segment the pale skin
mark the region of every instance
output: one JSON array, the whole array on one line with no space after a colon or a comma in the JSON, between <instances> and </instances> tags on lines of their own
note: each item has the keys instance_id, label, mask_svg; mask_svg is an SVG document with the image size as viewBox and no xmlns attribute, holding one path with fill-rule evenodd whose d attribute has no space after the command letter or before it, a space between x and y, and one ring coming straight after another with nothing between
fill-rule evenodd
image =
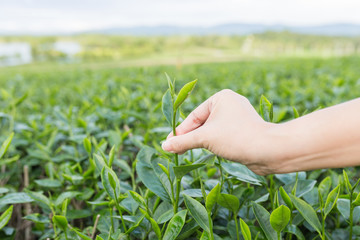
<instances>
[{"instance_id":1,"label":"pale skin","mask_svg":"<svg viewBox=\"0 0 360 240\"><path fill-rule=\"evenodd\" d=\"M257 174L262 175L303 171L326 168L339 168L360 165L360 98L320 110L287 122L274 124L264 121L246 98L230 90L222 90L208 99L195 109L176 129L177 136L170 134L162 145L163 150L174 153L183 153L188 150L196 148L205 148L217 155L226 159L242 163Z\"/></svg>"}]
</instances>

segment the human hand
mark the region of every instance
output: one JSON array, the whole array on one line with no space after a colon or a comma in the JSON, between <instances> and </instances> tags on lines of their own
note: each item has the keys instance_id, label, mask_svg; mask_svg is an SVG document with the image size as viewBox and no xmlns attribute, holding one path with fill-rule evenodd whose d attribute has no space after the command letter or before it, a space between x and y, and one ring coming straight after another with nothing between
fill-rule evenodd
<instances>
[{"instance_id":1,"label":"human hand","mask_svg":"<svg viewBox=\"0 0 360 240\"><path fill-rule=\"evenodd\" d=\"M275 125L264 121L246 98L230 90L222 90L208 99L195 109L176 129L176 137L171 132L162 146L165 151L181 154L190 149L199 148L205 148L217 155L246 165L255 173L262 175L273 173L274 160L270 157L269 153L271 150L267 143L266 132Z\"/></svg>"}]
</instances>

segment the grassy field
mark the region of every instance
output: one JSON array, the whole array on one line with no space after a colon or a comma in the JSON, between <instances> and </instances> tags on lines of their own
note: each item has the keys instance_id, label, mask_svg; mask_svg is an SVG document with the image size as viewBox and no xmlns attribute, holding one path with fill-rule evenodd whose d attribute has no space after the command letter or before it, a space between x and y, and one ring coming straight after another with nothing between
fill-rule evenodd
<instances>
[{"instance_id":1,"label":"grassy field","mask_svg":"<svg viewBox=\"0 0 360 240\"><path fill-rule=\"evenodd\" d=\"M360 203L353 203L359 196L359 188L355 184L359 176L355 168L349 168L344 175L341 169L325 170L261 177L247 171L243 165L230 163L203 150L195 150L178 157L185 174L182 178L172 169L174 156L163 152L159 145L171 129L162 113L161 100L168 87L165 72L176 79L176 93L187 82L198 78L198 83L179 113L183 118L196 106L221 89L229 88L247 97L258 111L261 94L267 97L273 106L274 122L286 121L317 109L359 97L360 87L360 57L355 57L254 59L233 62L190 64L165 64L154 67L151 61L123 64L116 62L69 64L44 63L0 69L0 133L2 143L14 132L14 136L8 149L0 161L0 214L0 230L8 215L10 220L0 231L0 239L96 239L137 239L196 239L260 239L276 239L280 228L274 228L269 219L270 212L284 227L280 234L285 239L349 239L350 231L354 238L360 236ZM171 193L177 179L181 179L180 200L174 214L175 197ZM283 211L285 207L291 210L288 223L276 216L276 212ZM210 210L202 205L215 194L217 199ZM202 165L190 171L184 171L196 161ZM168 173L152 163L150 161L167 166ZM326 205L328 213L323 217L327 195L332 205ZM217 184L222 190L214 194ZM247 238L250 231L253 238ZM176 232L171 237L169 231ZM318 196L324 197L323 203ZM12 214L9 207L13 205Z\"/></svg>"}]
</instances>

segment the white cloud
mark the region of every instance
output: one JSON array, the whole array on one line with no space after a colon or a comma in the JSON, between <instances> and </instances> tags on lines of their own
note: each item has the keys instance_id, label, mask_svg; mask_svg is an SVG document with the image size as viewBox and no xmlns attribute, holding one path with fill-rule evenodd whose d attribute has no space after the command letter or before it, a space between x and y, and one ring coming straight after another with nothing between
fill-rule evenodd
<instances>
[{"instance_id":1,"label":"white cloud","mask_svg":"<svg viewBox=\"0 0 360 240\"><path fill-rule=\"evenodd\" d=\"M230 22L300 25L314 25L339 22L360 23L360 2L356 0L237 0L151 0L135 0L129 1L121 0L68 0L58 1L36 0L0 0L0 31L40 31L55 32L78 31L105 27L166 24L187 25L198 25L207 26Z\"/></svg>"}]
</instances>

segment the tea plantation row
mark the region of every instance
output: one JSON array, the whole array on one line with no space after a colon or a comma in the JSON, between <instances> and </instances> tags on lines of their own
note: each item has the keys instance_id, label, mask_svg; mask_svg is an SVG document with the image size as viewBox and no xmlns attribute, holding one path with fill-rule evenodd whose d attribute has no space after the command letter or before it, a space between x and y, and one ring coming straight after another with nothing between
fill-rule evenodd
<instances>
[{"instance_id":1,"label":"tea plantation row","mask_svg":"<svg viewBox=\"0 0 360 240\"><path fill-rule=\"evenodd\" d=\"M85 67L53 66L41 70L29 67L2 68L0 74L0 125L2 146L0 153L0 239L206 239L348 239L360 237L360 201L357 168L324 170L261 177L254 174L242 165L221 159L204 150L197 149L176 157L161 150L161 142L177 123L176 118L170 119L175 112L180 121L196 106L221 89L229 88L249 98L256 108L267 112L273 106L273 122L286 121L317 109L359 97L360 87L360 58L350 57L335 59L295 59L248 61L232 63L189 65L179 69L169 66L110 69L93 69ZM183 102L180 111L176 109L183 93L176 96L182 86L195 78L199 79L197 85L187 100ZM169 87L165 72L176 79L175 89L171 89L163 96ZM259 106L261 94L271 101ZM168 111L168 123L163 115L164 104Z\"/></svg>"}]
</instances>

